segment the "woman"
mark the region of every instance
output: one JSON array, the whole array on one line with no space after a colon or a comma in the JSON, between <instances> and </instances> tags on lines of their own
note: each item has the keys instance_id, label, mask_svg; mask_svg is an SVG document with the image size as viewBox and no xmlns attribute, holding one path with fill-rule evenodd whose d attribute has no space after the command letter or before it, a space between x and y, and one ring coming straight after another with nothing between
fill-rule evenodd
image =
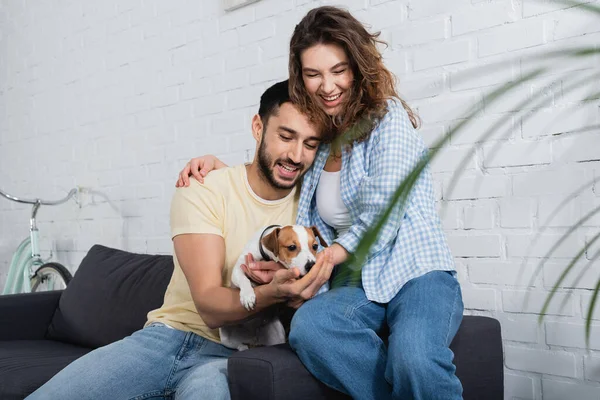
<instances>
[{"instance_id":1,"label":"woman","mask_svg":"<svg viewBox=\"0 0 600 400\"><path fill-rule=\"evenodd\" d=\"M358 399L457 399L462 397L462 388L455 371L449 346L462 320L463 304L452 258L439 223L429 171L425 171L418 180L404 206L396 208L385 224L362 269L361 286L335 288L315 297L299 308L293 319L289 340L291 345L310 372L327 385ZM417 120L410 108L397 95L391 74L383 64L381 55L377 48L378 34L371 34L347 11L333 7L320 7L310 11L295 28L291 41L289 65L290 94L295 104L314 118L331 125L330 135L320 147L311 170L304 176L296 223L308 226L316 225L330 244L335 265L345 263L355 251L364 234L386 207L394 191L426 152L423 142L415 131ZM178 184L182 184L190 171L187 167L182 172Z\"/></svg>"}]
</instances>

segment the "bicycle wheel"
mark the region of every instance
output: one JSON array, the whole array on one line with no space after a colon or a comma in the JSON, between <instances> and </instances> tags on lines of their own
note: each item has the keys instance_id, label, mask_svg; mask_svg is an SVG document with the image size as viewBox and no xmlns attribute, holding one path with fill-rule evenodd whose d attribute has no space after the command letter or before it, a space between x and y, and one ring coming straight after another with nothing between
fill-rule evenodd
<instances>
[{"instance_id":1,"label":"bicycle wheel","mask_svg":"<svg viewBox=\"0 0 600 400\"><path fill-rule=\"evenodd\" d=\"M71 280L72 276L68 269L61 264L55 262L51 262L42 265L36 270L35 274L31 279L31 292L38 292L56 290L64 290Z\"/></svg>"}]
</instances>

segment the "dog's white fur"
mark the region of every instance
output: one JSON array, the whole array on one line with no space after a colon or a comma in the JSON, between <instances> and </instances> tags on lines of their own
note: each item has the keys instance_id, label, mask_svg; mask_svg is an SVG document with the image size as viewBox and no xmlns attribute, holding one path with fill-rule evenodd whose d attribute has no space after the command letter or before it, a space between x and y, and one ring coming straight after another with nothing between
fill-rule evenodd
<instances>
[{"instance_id":1,"label":"dog's white fur","mask_svg":"<svg viewBox=\"0 0 600 400\"><path fill-rule=\"evenodd\" d=\"M220 329L221 343L228 347L243 350L247 349L249 344L256 346L265 346L285 343L285 332L282 324L276 316L267 316L260 313L254 317L239 324L225 326ZM247 277L241 267L245 262L245 258L248 254L252 255L255 261L263 261L260 249L260 240L278 227L269 228L265 227L256 232L252 239L247 243L233 268L231 278L231 287L240 289L240 302L248 310L252 310L256 302L254 288L256 284ZM269 249L263 246L264 252L273 260L279 262L287 268L297 267L301 276L306 274L306 264L310 262L314 263L316 259L310 250L308 243L309 237L305 227L297 225L292 225L293 230L297 236L301 252L288 263L280 259Z\"/></svg>"}]
</instances>

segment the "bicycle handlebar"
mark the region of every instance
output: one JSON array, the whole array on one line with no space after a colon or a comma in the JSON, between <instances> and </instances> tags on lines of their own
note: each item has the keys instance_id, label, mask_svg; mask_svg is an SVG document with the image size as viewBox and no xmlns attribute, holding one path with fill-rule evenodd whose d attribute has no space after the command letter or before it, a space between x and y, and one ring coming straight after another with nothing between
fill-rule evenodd
<instances>
[{"instance_id":1,"label":"bicycle handlebar","mask_svg":"<svg viewBox=\"0 0 600 400\"><path fill-rule=\"evenodd\" d=\"M81 190L78 188L74 188L69 191L66 197L59 200L49 201L50 200L32 199L24 199L13 196L0 190L0 196L1 196L13 201L26 204L51 205L56 205L64 203L76 195Z\"/></svg>"}]
</instances>

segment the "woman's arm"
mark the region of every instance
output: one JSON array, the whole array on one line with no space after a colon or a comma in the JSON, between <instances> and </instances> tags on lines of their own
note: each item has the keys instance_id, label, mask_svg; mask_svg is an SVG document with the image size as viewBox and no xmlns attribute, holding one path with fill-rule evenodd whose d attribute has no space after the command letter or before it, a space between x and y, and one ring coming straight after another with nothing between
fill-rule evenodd
<instances>
[{"instance_id":1,"label":"woman's arm","mask_svg":"<svg viewBox=\"0 0 600 400\"><path fill-rule=\"evenodd\" d=\"M405 111L399 103L390 103L388 112L376 128L373 138L374 142L370 150L367 176L362 181L358 193L358 202L360 213L357 220L346 233L335 240L337 244L344 248L348 253L353 254L367 230L373 226L384 212L397 188L408 176L412 170L426 153L427 150L422 140L413 127ZM403 203L399 202L383 226L376 241L368 253L373 254L378 252L395 239L403 219L406 207L412 196L409 196ZM422 174L418 180L429 179L427 174Z\"/></svg>"},{"instance_id":2,"label":"woman's arm","mask_svg":"<svg viewBox=\"0 0 600 400\"><path fill-rule=\"evenodd\" d=\"M176 187L185 187L189 186L189 176L191 175L201 183L204 183L204 177L211 171L226 167L228 166L212 154L191 159L180 172L176 183Z\"/></svg>"},{"instance_id":3,"label":"woman's arm","mask_svg":"<svg viewBox=\"0 0 600 400\"><path fill-rule=\"evenodd\" d=\"M331 256L333 261L333 264L336 265L341 264L347 260L349 256L349 254L343 246L338 243L334 243L329 247L331 252Z\"/></svg>"}]
</instances>

